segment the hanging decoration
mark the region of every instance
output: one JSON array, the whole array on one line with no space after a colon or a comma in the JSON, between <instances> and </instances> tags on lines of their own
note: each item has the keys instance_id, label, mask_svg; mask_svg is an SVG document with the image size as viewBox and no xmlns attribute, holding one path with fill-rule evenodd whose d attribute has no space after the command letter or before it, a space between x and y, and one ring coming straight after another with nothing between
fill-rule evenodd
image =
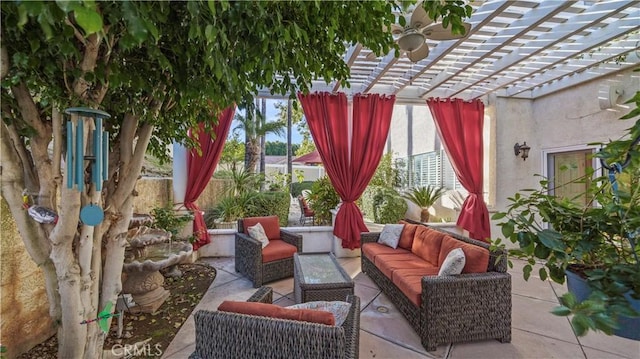
<instances>
[{"instance_id":1,"label":"hanging decoration","mask_svg":"<svg viewBox=\"0 0 640 359\"><path fill-rule=\"evenodd\" d=\"M109 329L108 324L108 319L112 317L116 317L120 315L120 313L116 313L111 311L113 307L113 302L107 302L103 310L99 312L97 318L85 320L81 321L80 324L87 324L97 322L99 326L104 333L107 333Z\"/></svg>"},{"instance_id":2,"label":"hanging decoration","mask_svg":"<svg viewBox=\"0 0 640 359\"><path fill-rule=\"evenodd\" d=\"M67 142L66 161L67 188L77 190L81 192L85 190L85 161L90 161L90 181L97 192L102 191L103 181L108 180L108 155L109 147L108 143L109 135L103 128L103 120L111 117L107 112L89 108L69 108L64 111L71 117L66 124L66 138ZM80 212L80 218L83 223L92 226L99 224L104 218L104 211L97 205L92 203L82 208Z\"/></svg>"}]
</instances>

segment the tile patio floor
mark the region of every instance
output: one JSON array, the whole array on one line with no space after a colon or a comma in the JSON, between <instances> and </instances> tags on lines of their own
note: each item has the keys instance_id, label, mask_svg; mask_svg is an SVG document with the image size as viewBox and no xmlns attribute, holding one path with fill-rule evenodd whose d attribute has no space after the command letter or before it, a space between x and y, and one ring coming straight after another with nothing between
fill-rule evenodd
<instances>
[{"instance_id":1,"label":"tile patio floor","mask_svg":"<svg viewBox=\"0 0 640 359\"><path fill-rule=\"evenodd\" d=\"M340 258L339 262L355 280L355 292L361 299L360 358L534 358L586 358L590 359L613 358L640 358L640 342L617 337L591 333L585 337L578 338L573 333L567 318L555 316L548 312L557 304L556 296L565 293L566 289L561 286L533 278L526 282L522 279L522 262L514 261L514 268L509 271L512 276L512 342L503 344L495 340L480 341L439 346L436 352L426 352L412 328L389 300L360 269L360 258ZM217 269L217 276L208 291L195 309L215 310L223 300L246 300L255 290L250 281L235 272L234 258L230 257L200 258L200 262L209 263ZM193 312L165 352L163 358L174 359L186 359L195 348ZM284 306L293 304L293 277L267 284L274 289L274 303Z\"/></svg>"}]
</instances>

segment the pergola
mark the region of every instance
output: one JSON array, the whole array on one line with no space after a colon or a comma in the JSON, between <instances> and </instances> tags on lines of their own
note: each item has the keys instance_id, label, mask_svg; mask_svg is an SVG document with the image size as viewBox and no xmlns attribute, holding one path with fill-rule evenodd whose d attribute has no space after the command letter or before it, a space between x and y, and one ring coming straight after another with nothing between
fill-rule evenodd
<instances>
[{"instance_id":1,"label":"pergola","mask_svg":"<svg viewBox=\"0 0 640 359\"><path fill-rule=\"evenodd\" d=\"M534 99L551 94L557 91L637 66L640 62L640 2L625 0L587 1L489 1L472 1L473 16L467 20L472 26L469 34L465 39L444 41L426 40L431 53L422 60L413 64L404 53L397 59L394 51L379 57L359 44L350 47L343 58L351 69L350 88L343 87L338 83L327 84L321 79L313 83L312 91L343 92L348 94L363 93L395 94L398 103L424 103L425 99L432 97L452 97L466 99L482 98L492 93L504 97ZM258 96L271 97L267 88Z\"/></svg>"}]
</instances>

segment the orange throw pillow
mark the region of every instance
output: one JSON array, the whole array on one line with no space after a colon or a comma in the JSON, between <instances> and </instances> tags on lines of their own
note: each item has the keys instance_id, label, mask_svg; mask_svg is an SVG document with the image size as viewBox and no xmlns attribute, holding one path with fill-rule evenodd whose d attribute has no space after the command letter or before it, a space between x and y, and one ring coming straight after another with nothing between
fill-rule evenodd
<instances>
[{"instance_id":1,"label":"orange throw pillow","mask_svg":"<svg viewBox=\"0 0 640 359\"><path fill-rule=\"evenodd\" d=\"M248 235L248 228L254 226L259 222L262 226L266 235L269 240L280 239L280 228L278 218L277 216L265 216L263 217L252 217L244 218L243 221L244 233Z\"/></svg>"},{"instance_id":2,"label":"orange throw pillow","mask_svg":"<svg viewBox=\"0 0 640 359\"><path fill-rule=\"evenodd\" d=\"M326 311L306 309L288 309L272 304L256 302L223 301L218 308L218 311L228 312L266 317L301 321L329 325L335 325L335 318L333 314Z\"/></svg>"},{"instance_id":3,"label":"orange throw pillow","mask_svg":"<svg viewBox=\"0 0 640 359\"><path fill-rule=\"evenodd\" d=\"M400 238L398 243L398 247L408 250L411 250L416 229L417 229L418 225L409 223L401 220L399 223L404 224L404 228L401 233Z\"/></svg>"},{"instance_id":4,"label":"orange throw pillow","mask_svg":"<svg viewBox=\"0 0 640 359\"><path fill-rule=\"evenodd\" d=\"M411 252L433 265L438 266L438 259L443 238L445 234L436 230L430 228L426 226L420 225L416 230L411 250Z\"/></svg>"}]
</instances>

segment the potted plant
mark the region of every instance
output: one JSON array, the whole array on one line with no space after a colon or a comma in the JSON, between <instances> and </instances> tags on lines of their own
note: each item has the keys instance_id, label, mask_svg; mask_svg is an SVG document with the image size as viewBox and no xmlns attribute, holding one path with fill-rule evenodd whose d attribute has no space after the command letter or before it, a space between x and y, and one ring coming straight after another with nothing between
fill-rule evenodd
<instances>
[{"instance_id":1,"label":"potted plant","mask_svg":"<svg viewBox=\"0 0 640 359\"><path fill-rule=\"evenodd\" d=\"M428 186L414 187L403 195L404 198L412 202L421 208L421 222L428 222L430 216L429 209L445 192L444 188L432 186Z\"/></svg>"},{"instance_id":2,"label":"potted plant","mask_svg":"<svg viewBox=\"0 0 640 359\"><path fill-rule=\"evenodd\" d=\"M588 181L587 205L577 205L569 199L556 197L549 192L549 181L542 179L540 189L523 191L515 194L505 212L496 213L491 219L499 220L503 235L518 246L507 251L511 255L528 261L523 270L525 280L529 278L534 267L538 267L539 277L543 280L550 279L561 284L568 280L569 292L560 298L561 306L554 309L553 314L565 316L572 315L571 324L578 335L584 335L590 330L600 330L608 334L614 334L640 341L640 264L638 260L640 249L640 122L638 119L624 139L611 142L595 155L602 161L604 167L612 169L599 177L591 175L575 181ZM636 117L640 112L637 108L622 119ZM575 291L580 281L585 284L586 291ZM640 91L630 102L640 103ZM499 239L493 242L495 246L505 246Z\"/></svg>"}]
</instances>

